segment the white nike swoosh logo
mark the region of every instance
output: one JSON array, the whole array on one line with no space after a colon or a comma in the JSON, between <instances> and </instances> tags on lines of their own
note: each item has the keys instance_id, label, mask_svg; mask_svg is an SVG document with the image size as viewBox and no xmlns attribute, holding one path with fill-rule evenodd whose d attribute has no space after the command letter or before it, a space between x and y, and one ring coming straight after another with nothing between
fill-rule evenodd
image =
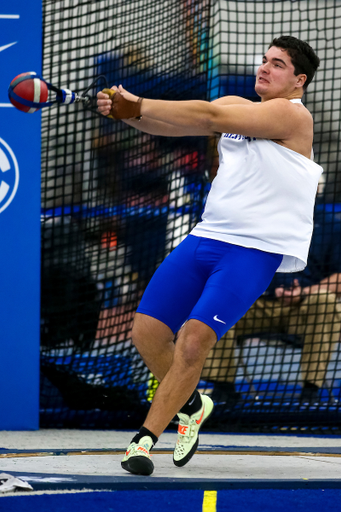
<instances>
[{"instance_id":1,"label":"white nike swoosh logo","mask_svg":"<svg viewBox=\"0 0 341 512\"><path fill-rule=\"evenodd\" d=\"M188 406L192 405L196 397L194 397L188 405L190 405Z\"/></svg>"},{"instance_id":2,"label":"white nike swoosh logo","mask_svg":"<svg viewBox=\"0 0 341 512\"><path fill-rule=\"evenodd\" d=\"M7 49L8 48L16 44L17 44L17 42L13 42L13 43L8 44L1 47L0 48L0 52Z\"/></svg>"},{"instance_id":3,"label":"white nike swoosh logo","mask_svg":"<svg viewBox=\"0 0 341 512\"><path fill-rule=\"evenodd\" d=\"M214 317L214 320L221 323L225 324L227 323L219 319L218 318L216 314Z\"/></svg>"}]
</instances>

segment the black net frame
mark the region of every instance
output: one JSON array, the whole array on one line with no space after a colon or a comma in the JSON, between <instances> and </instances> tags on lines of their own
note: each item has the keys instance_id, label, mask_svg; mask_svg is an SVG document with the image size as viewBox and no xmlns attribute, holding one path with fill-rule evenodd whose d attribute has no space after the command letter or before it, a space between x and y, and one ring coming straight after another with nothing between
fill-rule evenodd
<instances>
[{"instance_id":1,"label":"black net frame","mask_svg":"<svg viewBox=\"0 0 341 512\"><path fill-rule=\"evenodd\" d=\"M321 59L321 65L303 100L315 120L314 160L325 168L324 183L318 196L315 217L321 226L313 241L309 271L302 281L305 287L315 286L314 296L305 298L294 313L287 314L268 293L251 313L219 342L208 358L198 388L215 396L216 410L207 427L223 431L302 432L339 433L340 413L339 407L341 372L339 341L341 311L337 297L316 283L338 273L340 262L341 183L339 168L340 145L341 45L341 1L326 2L181 0L135 0L127 1L43 0L43 77L56 86L82 92L100 75L105 75L110 85L122 83L128 90L144 97L175 100L192 99L212 100L233 93L258 102L254 89L255 70L273 37L289 33L310 43ZM41 309L41 427L137 428L144 419L157 384L131 343L131 324L142 292L158 265L199 220L217 166L216 141L205 138L162 138L142 134L120 122L115 123L78 104L42 110L42 252ZM105 82L100 82L89 90L93 97ZM305 380L311 384L302 395Z\"/></svg>"}]
</instances>

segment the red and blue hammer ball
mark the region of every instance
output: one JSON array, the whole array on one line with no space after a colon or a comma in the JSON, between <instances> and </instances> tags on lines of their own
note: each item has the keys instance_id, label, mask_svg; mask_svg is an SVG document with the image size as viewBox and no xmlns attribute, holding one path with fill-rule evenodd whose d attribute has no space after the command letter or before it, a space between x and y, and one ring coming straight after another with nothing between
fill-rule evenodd
<instances>
[{"instance_id":1,"label":"red and blue hammer ball","mask_svg":"<svg viewBox=\"0 0 341 512\"><path fill-rule=\"evenodd\" d=\"M40 104L45 103L48 97L48 88L46 83L42 80L33 72L28 72L17 75L11 82L8 91L9 101L19 110L26 113L31 113L35 112L41 108Z\"/></svg>"}]
</instances>

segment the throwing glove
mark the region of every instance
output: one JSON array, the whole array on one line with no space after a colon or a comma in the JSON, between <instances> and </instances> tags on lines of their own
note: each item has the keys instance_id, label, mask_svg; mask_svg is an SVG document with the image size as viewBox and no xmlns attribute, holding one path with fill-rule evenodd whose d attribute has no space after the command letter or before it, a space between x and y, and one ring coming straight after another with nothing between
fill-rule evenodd
<instances>
[{"instance_id":1,"label":"throwing glove","mask_svg":"<svg viewBox=\"0 0 341 512\"><path fill-rule=\"evenodd\" d=\"M109 96L112 101L112 107L110 113L107 117L117 120L134 118L139 119L141 118L141 103L143 98L139 98L137 102L135 102L125 99L120 93L120 92L105 88L101 91Z\"/></svg>"}]
</instances>

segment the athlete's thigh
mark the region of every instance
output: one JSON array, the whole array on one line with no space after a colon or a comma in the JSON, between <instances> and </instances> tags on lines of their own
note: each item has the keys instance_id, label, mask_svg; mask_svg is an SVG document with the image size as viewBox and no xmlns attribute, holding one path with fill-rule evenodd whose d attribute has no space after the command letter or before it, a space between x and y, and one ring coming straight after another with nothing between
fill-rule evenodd
<instances>
[{"instance_id":1,"label":"athlete's thigh","mask_svg":"<svg viewBox=\"0 0 341 512\"><path fill-rule=\"evenodd\" d=\"M218 340L233 326L238 322L262 293L266 290L282 260L282 256L261 251L237 246L231 246L231 250L222 258L208 279L200 299L191 312L188 318L195 318L209 325L216 332Z\"/></svg>"},{"instance_id":2,"label":"athlete's thigh","mask_svg":"<svg viewBox=\"0 0 341 512\"><path fill-rule=\"evenodd\" d=\"M196 249L200 239L196 237L187 237L164 261L155 272L144 293L138 308L136 312L148 315L159 320L164 323L175 333L179 330L182 325L187 319L189 314L200 297L205 285L206 279L197 262L195 257Z\"/></svg>"}]
</instances>

